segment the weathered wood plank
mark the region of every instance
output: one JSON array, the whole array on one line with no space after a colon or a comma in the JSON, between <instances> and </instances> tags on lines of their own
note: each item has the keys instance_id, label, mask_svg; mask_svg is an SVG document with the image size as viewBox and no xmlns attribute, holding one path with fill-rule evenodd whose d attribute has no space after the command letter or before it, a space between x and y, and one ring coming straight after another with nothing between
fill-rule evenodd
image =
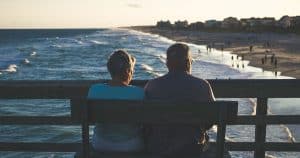
<instances>
[{"instance_id":1,"label":"weathered wood plank","mask_svg":"<svg viewBox=\"0 0 300 158\"><path fill-rule=\"evenodd\" d=\"M65 116L0 116L0 125L79 125L79 124L72 121L71 117Z\"/></svg>"},{"instance_id":2,"label":"weathered wood plank","mask_svg":"<svg viewBox=\"0 0 300 158\"><path fill-rule=\"evenodd\" d=\"M35 152L76 152L81 150L82 144L80 143L22 143L4 142L0 142L0 151L14 151ZM279 142L281 143L273 142L268 142L263 144L266 151L278 151L285 152L283 151L295 152L299 152L300 147L300 143L289 143ZM255 148L255 142L225 142L225 147L226 145L227 150L234 151L253 151ZM216 142L211 142L212 146L216 146Z\"/></svg>"},{"instance_id":3,"label":"weathered wood plank","mask_svg":"<svg viewBox=\"0 0 300 158\"><path fill-rule=\"evenodd\" d=\"M300 115L277 115L259 116L251 116L239 115L235 121L233 122L229 122L228 125L247 125L264 124L272 125L285 124L300 124Z\"/></svg>"},{"instance_id":4,"label":"weathered wood plank","mask_svg":"<svg viewBox=\"0 0 300 158\"><path fill-rule=\"evenodd\" d=\"M285 151L292 152L300 152L300 143L294 143L276 142L265 142L267 143L263 143L262 148L266 151L272 151L287 152ZM230 151L254 151L255 149L255 142L226 142L225 144L226 148Z\"/></svg>"},{"instance_id":5,"label":"weathered wood plank","mask_svg":"<svg viewBox=\"0 0 300 158\"><path fill-rule=\"evenodd\" d=\"M76 119L76 120L68 116L0 116L0 125L46 125L44 124L51 125L79 125L80 121ZM233 122L229 122L228 125L253 125L261 123L265 123L269 125L288 124L300 124L300 116L298 115L293 116L281 115L270 115L272 116L267 116L263 119L255 116L239 116L236 118L238 119Z\"/></svg>"},{"instance_id":6,"label":"weathered wood plank","mask_svg":"<svg viewBox=\"0 0 300 158\"><path fill-rule=\"evenodd\" d=\"M175 101L136 101L114 100L89 100L88 104L89 106L89 122L96 122L125 123L143 123L166 124L200 124L218 122L219 116L218 112L221 111L222 107L226 107L226 108L230 114L226 114L225 122L236 119L237 113L238 103L234 101L219 101L207 103L208 102L197 102Z\"/></svg>"},{"instance_id":7,"label":"weathered wood plank","mask_svg":"<svg viewBox=\"0 0 300 158\"><path fill-rule=\"evenodd\" d=\"M81 148L81 143L18 143L4 142L0 142L0 151L15 151L34 152L76 152L80 150Z\"/></svg>"},{"instance_id":8,"label":"weathered wood plank","mask_svg":"<svg viewBox=\"0 0 300 158\"><path fill-rule=\"evenodd\" d=\"M268 98L300 98L300 79L290 79L272 80L266 79L262 80L238 79L232 80L207 80L210 82L214 92L215 96L219 98L255 98L259 97ZM12 99L15 98L24 98L31 99L29 98L46 99L52 98L56 99L75 98L85 97L89 88L91 84L96 83L103 82L107 82L107 80L64 80L62 81L0 81L0 98ZM134 80L131 84L143 87L147 81L145 80Z\"/></svg>"},{"instance_id":9,"label":"weathered wood plank","mask_svg":"<svg viewBox=\"0 0 300 158\"><path fill-rule=\"evenodd\" d=\"M285 151L294 152L292 151L300 152L300 143L288 143L272 142L267 142L269 143L265 143L264 146L265 150L268 151Z\"/></svg>"},{"instance_id":10,"label":"weathered wood plank","mask_svg":"<svg viewBox=\"0 0 300 158\"><path fill-rule=\"evenodd\" d=\"M255 146L254 157L257 158L265 158L265 151L263 147L264 142L265 144L266 138L266 122L265 124L263 120L263 123L260 123L256 124L255 129L255 142L256 142ZM266 98L257 98L256 115L257 116L266 116L267 114L268 107L267 102L268 104L268 99Z\"/></svg>"}]
</instances>

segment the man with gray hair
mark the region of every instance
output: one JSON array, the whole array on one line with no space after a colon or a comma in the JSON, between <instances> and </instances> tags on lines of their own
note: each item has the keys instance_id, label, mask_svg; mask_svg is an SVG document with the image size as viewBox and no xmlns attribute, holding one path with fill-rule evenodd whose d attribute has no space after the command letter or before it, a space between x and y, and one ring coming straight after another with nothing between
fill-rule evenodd
<instances>
[{"instance_id":1,"label":"man with gray hair","mask_svg":"<svg viewBox=\"0 0 300 158\"><path fill-rule=\"evenodd\" d=\"M209 102L215 100L210 84L206 80L195 77L191 75L191 70L192 60L189 48L186 44L180 43L176 43L168 48L167 53L167 60L166 65L169 71L166 75L149 81L144 88L145 92L145 98L148 99L162 100L166 99L170 100L197 101ZM208 135L207 137L206 131L213 125L187 126L189 125L180 126L170 125L166 126L160 125L153 125L145 128L147 148L148 151L152 153L157 154L174 157L179 156L198 153L202 156L207 147Z\"/></svg>"}]
</instances>

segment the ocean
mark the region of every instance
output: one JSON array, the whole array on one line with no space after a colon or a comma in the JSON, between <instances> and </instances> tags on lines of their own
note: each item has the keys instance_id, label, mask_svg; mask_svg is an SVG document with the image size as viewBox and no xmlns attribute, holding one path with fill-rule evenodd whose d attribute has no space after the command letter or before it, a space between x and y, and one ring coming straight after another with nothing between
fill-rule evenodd
<instances>
[{"instance_id":1,"label":"ocean","mask_svg":"<svg viewBox=\"0 0 300 158\"><path fill-rule=\"evenodd\" d=\"M124 49L137 58L135 69L134 79L151 79L167 73L167 69L165 65L166 59L166 49L175 42L169 39L156 35L150 34L124 29L61 29L51 30L43 29L41 30L0 30L0 80L87 80L108 79L110 78L106 68L106 63L109 56L115 49ZM225 51L223 52L217 50L207 53L206 46L188 43L192 51L193 61L193 65L192 74L198 77L209 79L285 79L292 78L287 76L280 76L280 71L277 76L272 72L264 71L260 68L253 67L248 65L249 61L243 61L235 55ZM40 142L44 141L53 142L79 142L81 139L81 127L75 126L0 126L0 141L12 141L27 142L31 141ZM0 115L32 115L39 116L43 115L61 116L70 114L69 100L35 100L0 100ZM267 141L288 142L292 141L296 142L300 140L300 125L278 125L278 126L267 126ZM300 99L269 99L269 114L300 114ZM228 127L227 139L231 141L254 141L254 126L248 126L237 125ZM42 153L0 152L0 158L9 158L32 157L36 158L47 157L73 157L74 153ZM239 115L249 115L253 114L255 105L255 99L250 98L248 99L233 99L239 101ZM269 157L283 157L300 158L300 153L276 152L268 152ZM239 158L253 157L253 152L232 152L232 157ZM212 139L215 135L215 127L210 132ZM234 61L231 60L233 55Z\"/></svg>"}]
</instances>

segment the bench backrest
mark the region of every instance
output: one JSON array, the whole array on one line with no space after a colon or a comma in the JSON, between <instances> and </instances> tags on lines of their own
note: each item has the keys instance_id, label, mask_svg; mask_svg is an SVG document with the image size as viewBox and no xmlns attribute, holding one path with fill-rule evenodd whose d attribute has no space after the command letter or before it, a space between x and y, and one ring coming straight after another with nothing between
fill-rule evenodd
<instances>
[{"instance_id":1,"label":"bench backrest","mask_svg":"<svg viewBox=\"0 0 300 158\"><path fill-rule=\"evenodd\" d=\"M237 102L231 101L202 102L170 101L157 101L153 100L147 101L114 100L88 100L88 121L91 123L99 122L106 123L142 123L165 124L170 124L174 123L179 124L190 124L213 123L217 123L220 118L220 112L227 116L223 118L225 122L234 120L237 116Z\"/></svg>"},{"instance_id":2,"label":"bench backrest","mask_svg":"<svg viewBox=\"0 0 300 158\"><path fill-rule=\"evenodd\" d=\"M177 101L161 101L155 100L141 101L119 100L87 100L86 104L81 108L83 114L82 119L83 153L84 157L89 157L89 125L95 123L123 123L168 124L189 124L198 125L206 123L213 123L218 125L217 142L217 150L216 157L223 158L226 126L227 123L235 121L237 117L238 107L238 103L234 101L197 102ZM72 110L79 110L76 108L72 108Z\"/></svg>"}]
</instances>

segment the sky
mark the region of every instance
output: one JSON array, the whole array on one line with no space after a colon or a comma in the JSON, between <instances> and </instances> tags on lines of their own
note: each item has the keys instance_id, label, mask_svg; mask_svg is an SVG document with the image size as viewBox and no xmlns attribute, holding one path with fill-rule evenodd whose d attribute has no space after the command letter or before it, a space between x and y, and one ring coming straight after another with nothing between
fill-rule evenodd
<instances>
[{"instance_id":1,"label":"sky","mask_svg":"<svg viewBox=\"0 0 300 158\"><path fill-rule=\"evenodd\" d=\"M274 17L278 20L282 15L287 15L291 16L300 15L300 0L0 0L0 28L98 28L141 25L153 25L160 20L169 20L173 22L177 20L188 20L189 22L202 21L213 19L221 20L227 17L232 16L239 18L260 17Z\"/></svg>"}]
</instances>

